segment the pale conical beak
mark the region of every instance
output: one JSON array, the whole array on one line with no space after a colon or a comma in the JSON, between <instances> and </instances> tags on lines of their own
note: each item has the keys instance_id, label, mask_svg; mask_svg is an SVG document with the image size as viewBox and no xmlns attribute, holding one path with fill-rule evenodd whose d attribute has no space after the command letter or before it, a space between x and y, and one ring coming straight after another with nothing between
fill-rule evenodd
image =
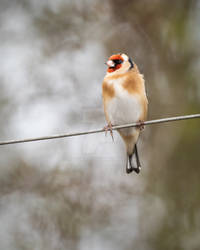
<instances>
[{"instance_id":1,"label":"pale conical beak","mask_svg":"<svg viewBox=\"0 0 200 250\"><path fill-rule=\"evenodd\" d=\"M111 60L109 60L105 63L110 67L114 67L115 65L115 63Z\"/></svg>"}]
</instances>

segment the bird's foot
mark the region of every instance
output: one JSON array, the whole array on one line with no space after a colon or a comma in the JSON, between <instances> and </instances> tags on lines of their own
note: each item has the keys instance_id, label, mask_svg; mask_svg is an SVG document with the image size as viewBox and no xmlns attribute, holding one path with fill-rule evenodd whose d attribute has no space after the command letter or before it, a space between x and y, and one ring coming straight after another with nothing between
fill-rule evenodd
<instances>
[{"instance_id":1,"label":"bird's foot","mask_svg":"<svg viewBox=\"0 0 200 250\"><path fill-rule=\"evenodd\" d=\"M139 119L138 124L136 127L140 129L141 132L144 128L144 123L141 119L140 121Z\"/></svg>"},{"instance_id":2,"label":"bird's foot","mask_svg":"<svg viewBox=\"0 0 200 250\"><path fill-rule=\"evenodd\" d=\"M103 128L105 131L105 135L107 135L107 132L110 131L110 134L112 138L113 142L114 142L113 132L112 127L113 125L111 123L107 123L109 124Z\"/></svg>"}]
</instances>

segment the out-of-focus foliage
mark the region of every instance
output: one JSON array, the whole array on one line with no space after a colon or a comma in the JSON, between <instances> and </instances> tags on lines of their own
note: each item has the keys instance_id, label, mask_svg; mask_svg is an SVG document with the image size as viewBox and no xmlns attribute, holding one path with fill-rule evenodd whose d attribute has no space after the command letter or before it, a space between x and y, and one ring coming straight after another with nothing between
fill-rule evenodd
<instances>
[{"instance_id":1,"label":"out-of-focus foliage","mask_svg":"<svg viewBox=\"0 0 200 250\"><path fill-rule=\"evenodd\" d=\"M200 103L199 69L200 65L199 42L200 6L197 0L177 0L171 1L151 0L130 1L126 0L100 0L70 1L59 0L37 1L26 0L7 1L0 1L0 51L1 55L0 80L1 87L0 100L0 139L27 137L103 127L105 122L102 109L101 92L101 82L106 71L104 63L108 56L117 52L124 52L131 56L145 77L149 103L149 118L157 118L184 114L199 113ZM200 170L200 136L198 119L167 124L150 126L146 128L139 143L140 155L143 165L141 174L125 175L125 147L116 133L114 145L111 139L101 134L53 141L4 147L0 147L0 249L119 249L129 250L134 249L144 250L149 249L180 249L191 250L200 248L199 236L200 230L200 186L199 182Z\"/></svg>"}]
</instances>

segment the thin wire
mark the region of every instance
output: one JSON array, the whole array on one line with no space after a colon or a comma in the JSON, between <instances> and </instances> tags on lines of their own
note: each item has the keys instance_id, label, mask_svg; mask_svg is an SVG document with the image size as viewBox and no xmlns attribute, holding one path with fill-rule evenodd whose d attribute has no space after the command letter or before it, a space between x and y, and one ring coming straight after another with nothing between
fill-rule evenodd
<instances>
[{"instance_id":1,"label":"thin wire","mask_svg":"<svg viewBox=\"0 0 200 250\"><path fill-rule=\"evenodd\" d=\"M105 132L105 131L104 127L103 129L99 129L82 132L71 133L47 136L33 138L29 138L17 140L0 141L0 146L12 144L22 143L38 141L46 140L63 138L68 137L78 136L91 134ZM146 121L141 124L143 125L149 125L163 123L182 120L191 119L200 118L200 114L192 114L194 115L190 115L171 117L165 118L152 120ZM112 130L115 130L125 128L135 127L141 125L140 123L130 123L132 124L128 124L115 126L112 127Z\"/></svg>"}]
</instances>

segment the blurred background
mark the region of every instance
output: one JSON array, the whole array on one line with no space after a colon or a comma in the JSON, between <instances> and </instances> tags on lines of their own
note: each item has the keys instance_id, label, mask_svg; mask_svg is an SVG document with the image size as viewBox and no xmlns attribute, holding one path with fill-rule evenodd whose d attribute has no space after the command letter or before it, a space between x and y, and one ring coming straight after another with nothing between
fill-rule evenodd
<instances>
[{"instance_id":1,"label":"blurred background","mask_svg":"<svg viewBox=\"0 0 200 250\"><path fill-rule=\"evenodd\" d=\"M171 116L199 113L200 107L200 53L199 49L200 31L200 2L196 0L174 0L173 2L157 0L86 0L82 1L56 0L41 1L37 0L0 0L0 140L40 136L101 128L105 126L101 93L101 84L107 68L104 63L111 54L121 52L127 53L137 64L140 70L144 74L149 102L149 120ZM138 144L143 169L139 175L125 173L125 148L120 137L114 131L115 143L109 135L99 134L56 140L5 146L0 148L0 250L31 249L114 250L154 250L158 249L191 250L200 249L200 158L200 121L196 119L146 127Z\"/></svg>"}]
</instances>

